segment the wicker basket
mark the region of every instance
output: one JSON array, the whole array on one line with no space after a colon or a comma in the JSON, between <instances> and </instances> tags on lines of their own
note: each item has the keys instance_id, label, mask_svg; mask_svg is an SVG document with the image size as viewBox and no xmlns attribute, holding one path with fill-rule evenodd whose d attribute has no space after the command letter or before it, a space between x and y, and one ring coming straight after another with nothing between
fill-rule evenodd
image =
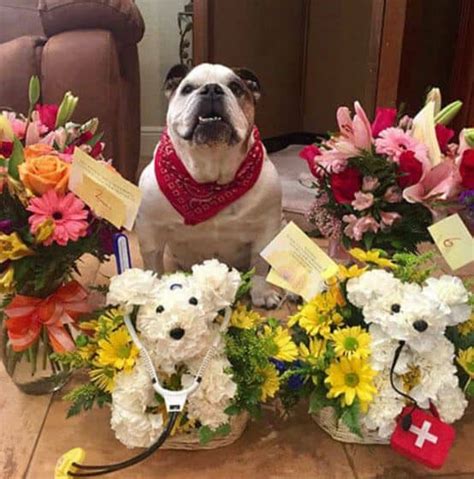
<instances>
[{"instance_id":1,"label":"wicker basket","mask_svg":"<svg viewBox=\"0 0 474 479\"><path fill-rule=\"evenodd\" d=\"M334 410L332 407L325 407L315 414L312 415L314 421L326 432L334 439L340 442L349 443L386 445L390 443L389 439L384 439L379 437L376 432L367 430L366 428L362 427L363 438L356 434L352 433L346 425L342 421L338 420Z\"/></svg>"},{"instance_id":2,"label":"wicker basket","mask_svg":"<svg viewBox=\"0 0 474 479\"><path fill-rule=\"evenodd\" d=\"M224 437L218 437L204 445L200 444L198 432L196 431L191 431L187 433L178 434L166 440L161 449L176 450L195 450L214 449L230 445L242 436L250 416L245 412L236 416L232 416L230 420L231 432Z\"/></svg>"}]
</instances>

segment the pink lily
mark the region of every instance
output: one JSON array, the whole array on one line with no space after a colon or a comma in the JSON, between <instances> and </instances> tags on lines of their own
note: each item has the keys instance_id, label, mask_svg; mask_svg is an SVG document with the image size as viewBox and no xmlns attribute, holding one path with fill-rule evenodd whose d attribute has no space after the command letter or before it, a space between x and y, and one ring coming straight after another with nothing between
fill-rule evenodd
<instances>
[{"instance_id":1,"label":"pink lily","mask_svg":"<svg viewBox=\"0 0 474 479\"><path fill-rule=\"evenodd\" d=\"M342 136L346 139L349 144L357 149L370 150L372 143L372 128L365 112L357 100L354 104L355 113L353 118L351 118L351 111L346 107L340 107L337 111L337 121Z\"/></svg>"}]
</instances>

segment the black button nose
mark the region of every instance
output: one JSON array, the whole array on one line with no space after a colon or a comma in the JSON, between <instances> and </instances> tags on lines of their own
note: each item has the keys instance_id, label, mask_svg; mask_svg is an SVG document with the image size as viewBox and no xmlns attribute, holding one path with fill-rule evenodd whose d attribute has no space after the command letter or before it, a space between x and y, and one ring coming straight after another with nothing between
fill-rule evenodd
<instances>
[{"instance_id":1,"label":"black button nose","mask_svg":"<svg viewBox=\"0 0 474 479\"><path fill-rule=\"evenodd\" d=\"M422 320L418 320L413 323L413 325L414 329L419 332L423 332L428 328L428 324L426 321Z\"/></svg>"},{"instance_id":2,"label":"black button nose","mask_svg":"<svg viewBox=\"0 0 474 479\"><path fill-rule=\"evenodd\" d=\"M184 336L185 332L185 330L181 328L177 327L179 328L173 328L169 333L171 338L175 340L179 340Z\"/></svg>"},{"instance_id":3,"label":"black button nose","mask_svg":"<svg viewBox=\"0 0 474 479\"><path fill-rule=\"evenodd\" d=\"M200 91L199 94L204 97L213 97L220 96L224 94L224 91L220 85L215 83L211 83L203 86Z\"/></svg>"}]
</instances>

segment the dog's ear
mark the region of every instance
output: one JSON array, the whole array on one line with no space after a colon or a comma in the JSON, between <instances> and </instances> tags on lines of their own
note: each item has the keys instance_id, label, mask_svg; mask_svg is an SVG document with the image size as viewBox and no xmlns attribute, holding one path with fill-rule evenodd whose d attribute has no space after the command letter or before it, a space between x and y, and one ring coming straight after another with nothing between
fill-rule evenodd
<instances>
[{"instance_id":1,"label":"dog's ear","mask_svg":"<svg viewBox=\"0 0 474 479\"><path fill-rule=\"evenodd\" d=\"M163 87L166 97L170 98L173 93L179 85L189 72L189 68L185 65L181 64L175 64L169 71L166 77Z\"/></svg>"},{"instance_id":2,"label":"dog's ear","mask_svg":"<svg viewBox=\"0 0 474 479\"><path fill-rule=\"evenodd\" d=\"M260 98L261 94L261 86L260 82L258 78L254 72L246 68L233 68L234 73L238 76L244 81L251 92L256 102Z\"/></svg>"}]
</instances>

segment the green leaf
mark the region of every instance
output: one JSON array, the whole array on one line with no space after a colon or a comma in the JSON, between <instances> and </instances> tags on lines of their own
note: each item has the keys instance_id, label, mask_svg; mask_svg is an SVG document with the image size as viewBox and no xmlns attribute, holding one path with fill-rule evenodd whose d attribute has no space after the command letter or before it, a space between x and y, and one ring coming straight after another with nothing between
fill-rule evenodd
<instances>
[{"instance_id":1,"label":"green leaf","mask_svg":"<svg viewBox=\"0 0 474 479\"><path fill-rule=\"evenodd\" d=\"M199 441L201 445L205 445L209 443L215 437L215 433L207 426L201 426L199 429Z\"/></svg>"},{"instance_id":2,"label":"green leaf","mask_svg":"<svg viewBox=\"0 0 474 479\"><path fill-rule=\"evenodd\" d=\"M240 408L236 405L230 405L224 410L225 414L230 415L228 416L233 416L237 415L241 412L241 408Z\"/></svg>"},{"instance_id":3,"label":"green leaf","mask_svg":"<svg viewBox=\"0 0 474 479\"><path fill-rule=\"evenodd\" d=\"M331 405L331 401L326 397L326 390L323 388L318 388L313 390L310 396L309 401L309 413L311 414L315 413L319 411L323 408L327 406Z\"/></svg>"},{"instance_id":4,"label":"green leaf","mask_svg":"<svg viewBox=\"0 0 474 479\"><path fill-rule=\"evenodd\" d=\"M353 405L344 407L342 414L340 418L344 424L348 427L351 432L362 438L362 432L360 426L360 406L358 402L354 401Z\"/></svg>"},{"instance_id":5,"label":"green leaf","mask_svg":"<svg viewBox=\"0 0 474 479\"><path fill-rule=\"evenodd\" d=\"M23 146L19 140L15 136L13 143L13 150L8 163L8 174L15 180L19 181L20 177L19 176L18 166L24 162Z\"/></svg>"},{"instance_id":6,"label":"green leaf","mask_svg":"<svg viewBox=\"0 0 474 479\"><path fill-rule=\"evenodd\" d=\"M29 101L31 110L33 109L36 104L39 100L40 96L40 81L38 76L34 75L30 78L29 87Z\"/></svg>"},{"instance_id":7,"label":"green leaf","mask_svg":"<svg viewBox=\"0 0 474 479\"><path fill-rule=\"evenodd\" d=\"M230 434L231 430L231 427L229 423L227 423L220 425L215 431L215 436L220 437L224 437Z\"/></svg>"},{"instance_id":8,"label":"green leaf","mask_svg":"<svg viewBox=\"0 0 474 479\"><path fill-rule=\"evenodd\" d=\"M465 390L467 396L470 397L474 397L474 382L470 379L469 378L469 382Z\"/></svg>"}]
</instances>

